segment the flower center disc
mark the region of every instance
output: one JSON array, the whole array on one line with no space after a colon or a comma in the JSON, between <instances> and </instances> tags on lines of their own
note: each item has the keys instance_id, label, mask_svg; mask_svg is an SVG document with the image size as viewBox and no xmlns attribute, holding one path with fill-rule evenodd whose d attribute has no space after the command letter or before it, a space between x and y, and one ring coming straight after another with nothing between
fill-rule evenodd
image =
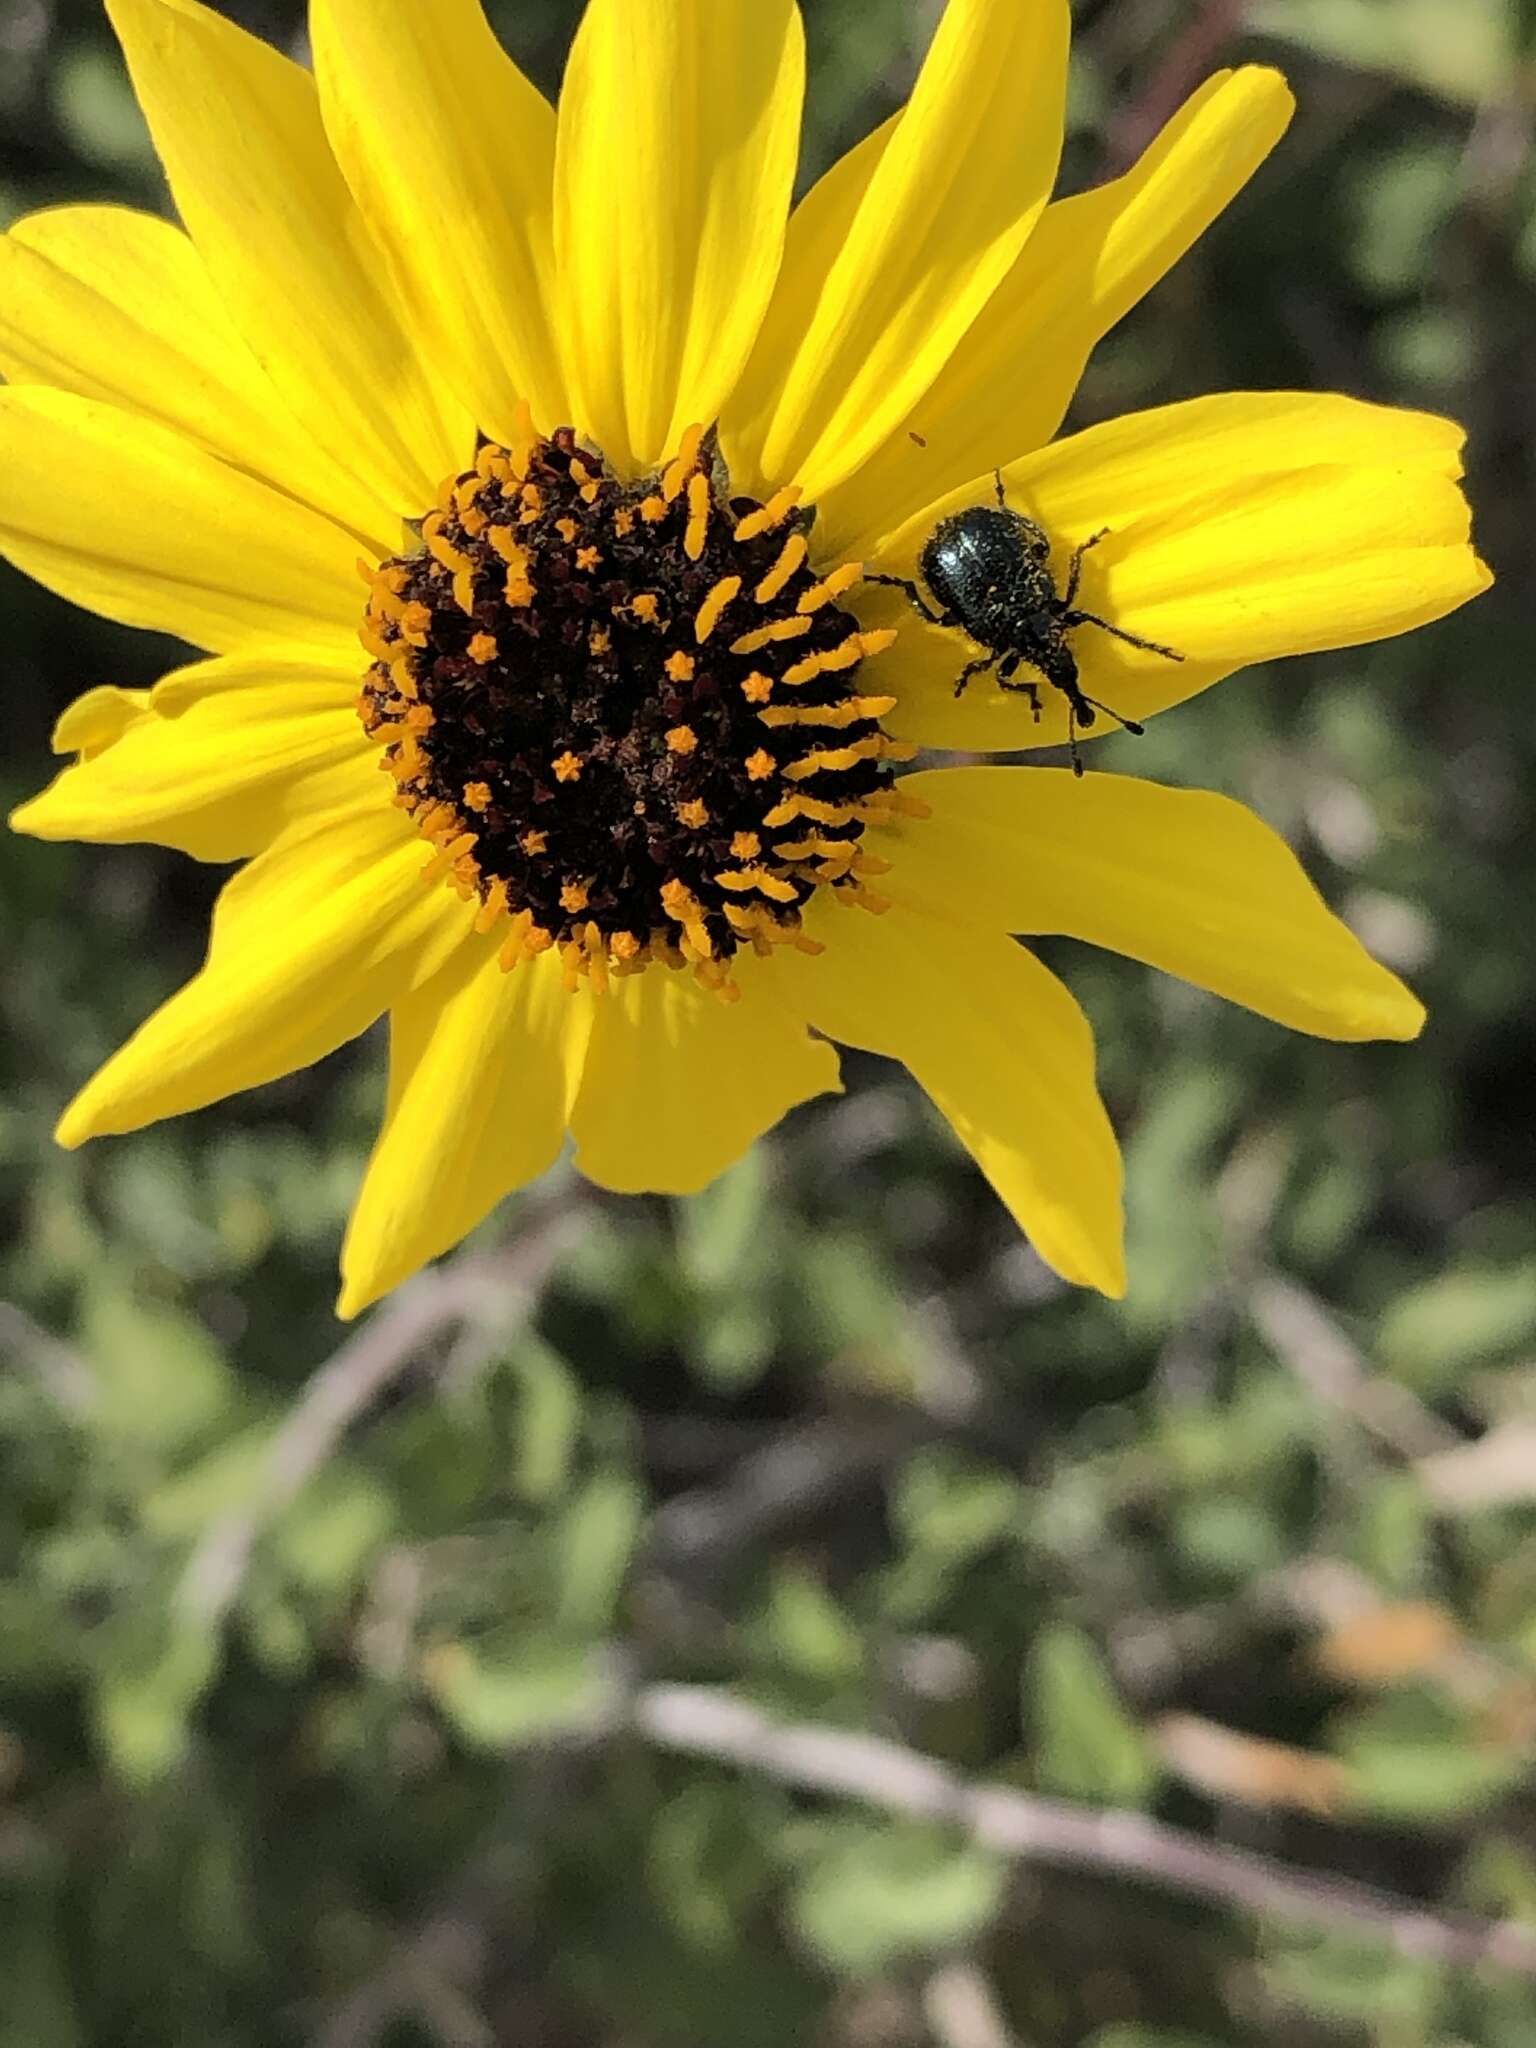
<instances>
[{"instance_id":1,"label":"flower center disc","mask_svg":"<svg viewBox=\"0 0 1536 2048\"><path fill-rule=\"evenodd\" d=\"M819 886L872 910L885 907L862 879L885 868L859 846L866 826L904 810L889 764L913 751L885 735L879 721L896 700L860 694L861 664L896 636L863 632L838 600L861 579L861 564L846 564L820 579L808 565L808 519L789 490L764 503L732 494L719 456L696 429L664 470L638 484L624 484L567 427L509 450L487 442L420 523L421 548L374 571L361 638L373 658L358 704L404 807L438 851L428 868L480 903L478 929L509 923L502 966L557 945L570 989L654 964L691 968L705 985L732 999L731 959L743 945L821 950L801 930L801 910Z\"/></svg>"}]
</instances>

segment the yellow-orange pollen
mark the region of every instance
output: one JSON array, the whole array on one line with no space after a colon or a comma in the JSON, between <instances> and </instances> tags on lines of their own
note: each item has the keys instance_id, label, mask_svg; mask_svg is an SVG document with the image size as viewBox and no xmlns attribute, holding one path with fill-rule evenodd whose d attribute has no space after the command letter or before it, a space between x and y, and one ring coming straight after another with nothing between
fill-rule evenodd
<instances>
[{"instance_id":1,"label":"yellow-orange pollen","mask_svg":"<svg viewBox=\"0 0 1536 2048\"><path fill-rule=\"evenodd\" d=\"M745 946L763 955L782 943L817 952L801 914L818 887L871 911L886 907L867 882L886 868L861 845L867 827L924 811L897 786L891 764L911 756L880 724L895 700L860 683L861 666L895 636L864 632L839 602L861 577L859 563L811 566L811 520L790 489L763 503L732 493L712 438L690 428L673 459L638 484L621 483L569 427L540 438L525 420L512 448L483 444L472 469L448 480L419 526L420 546L373 569L361 638L371 660L358 705L403 807L434 850L425 870L477 904L475 927L500 933L502 966L557 948L565 987L604 992L612 979L655 965L687 970L727 1001L739 994L730 963Z\"/></svg>"}]
</instances>

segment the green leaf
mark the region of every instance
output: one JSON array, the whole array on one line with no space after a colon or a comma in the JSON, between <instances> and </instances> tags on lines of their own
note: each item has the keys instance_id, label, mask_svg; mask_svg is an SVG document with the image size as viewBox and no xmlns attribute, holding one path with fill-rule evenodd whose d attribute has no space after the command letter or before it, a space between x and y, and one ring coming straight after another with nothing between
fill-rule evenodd
<instances>
[{"instance_id":1,"label":"green leaf","mask_svg":"<svg viewBox=\"0 0 1536 2048\"><path fill-rule=\"evenodd\" d=\"M1405 1688L1375 1706L1337 1719L1333 1729L1335 1751L1350 1772L1353 1795L1366 1812L1402 1824L1434 1825L1477 1813L1495 1802L1523 1776L1527 1764L1524 1755L1483 1747L1470 1717L1429 1688Z\"/></svg>"},{"instance_id":2,"label":"green leaf","mask_svg":"<svg viewBox=\"0 0 1536 2048\"><path fill-rule=\"evenodd\" d=\"M1361 1806L1379 1818L1410 1824L1434 1824L1486 1811L1524 1775L1524 1761L1445 1743L1376 1739L1363 1736L1346 1744L1340 1755L1351 1771L1353 1791Z\"/></svg>"},{"instance_id":3,"label":"green leaf","mask_svg":"<svg viewBox=\"0 0 1536 2048\"><path fill-rule=\"evenodd\" d=\"M820 1581L805 1569L788 1565L774 1573L763 1625L772 1651L781 1664L799 1675L830 1685L859 1678L864 1666L864 1643L860 1633Z\"/></svg>"},{"instance_id":4,"label":"green leaf","mask_svg":"<svg viewBox=\"0 0 1536 2048\"><path fill-rule=\"evenodd\" d=\"M476 1642L441 1645L423 1660L423 1678L442 1710L467 1739L477 1745L499 1750L585 1724L599 1695L601 1668L591 1644L548 1633L531 1632L503 1634Z\"/></svg>"},{"instance_id":5,"label":"green leaf","mask_svg":"<svg viewBox=\"0 0 1536 2048\"><path fill-rule=\"evenodd\" d=\"M567 1486L582 1421L583 1407L579 1385L564 1357L536 1334L523 1335L506 1362L508 1370L518 1383L512 1486L523 1499L533 1503L549 1502Z\"/></svg>"},{"instance_id":6,"label":"green leaf","mask_svg":"<svg viewBox=\"0 0 1536 2048\"><path fill-rule=\"evenodd\" d=\"M1211 2037L1182 2031L1169 2031L1136 2023L1115 2024L1095 2032L1083 2048L1222 2048Z\"/></svg>"},{"instance_id":7,"label":"green leaf","mask_svg":"<svg viewBox=\"0 0 1536 2048\"><path fill-rule=\"evenodd\" d=\"M911 1547L956 1562L973 1558L1021 1527L1026 1495L1014 1481L941 1448L913 1456L899 1477L892 1503L892 1515L898 1531Z\"/></svg>"},{"instance_id":8,"label":"green leaf","mask_svg":"<svg viewBox=\"0 0 1536 2048\"><path fill-rule=\"evenodd\" d=\"M554 1534L557 1596L554 1617L556 1627L573 1634L598 1635L610 1627L641 1524L644 1499L635 1480L615 1469L595 1475L570 1501Z\"/></svg>"},{"instance_id":9,"label":"green leaf","mask_svg":"<svg viewBox=\"0 0 1536 2048\"><path fill-rule=\"evenodd\" d=\"M162 1777L179 1762L186 1749L190 1714L213 1675L218 1661L218 1637L202 1627L169 1625L153 1644L130 1641L123 1645L120 1661L109 1661L97 1676L92 1706L98 1734L116 1772L129 1786L143 1789Z\"/></svg>"},{"instance_id":10,"label":"green leaf","mask_svg":"<svg viewBox=\"0 0 1536 2048\"><path fill-rule=\"evenodd\" d=\"M788 1838L801 1870L791 1898L791 1915L801 1936L827 1966L860 1975L870 1975L900 1957L948 1949L975 1938L998 1909L1006 1875L1005 1861L971 1846L958 1846L944 1830L911 1824L837 1821L809 1824Z\"/></svg>"},{"instance_id":11,"label":"green leaf","mask_svg":"<svg viewBox=\"0 0 1536 2048\"><path fill-rule=\"evenodd\" d=\"M754 1146L701 1193L674 1201L679 1259L684 1273L701 1291L714 1292L739 1286L762 1272L770 1254L773 1214L770 1204L769 1153L763 1145Z\"/></svg>"},{"instance_id":12,"label":"green leaf","mask_svg":"<svg viewBox=\"0 0 1536 2048\"><path fill-rule=\"evenodd\" d=\"M1213 1202L1210 1154L1229 1125L1237 1097L1235 1077L1207 1061L1165 1075L1158 1090L1152 1094L1125 1148L1127 1230L1138 1286L1115 1311L1128 1328L1140 1331L1163 1329L1183 1312L1206 1284L1216 1262L1218 1229Z\"/></svg>"},{"instance_id":13,"label":"green leaf","mask_svg":"<svg viewBox=\"0 0 1536 2048\"><path fill-rule=\"evenodd\" d=\"M204 1432L231 1409L238 1393L236 1381L214 1339L192 1318L169 1306L142 1302L121 1284L105 1277L88 1293L81 1318L82 1347L91 1359L98 1383L100 1404L95 1416L103 1430L121 1439L171 1449Z\"/></svg>"},{"instance_id":14,"label":"green leaf","mask_svg":"<svg viewBox=\"0 0 1536 2048\"><path fill-rule=\"evenodd\" d=\"M91 41L66 50L53 77L53 100L58 121L85 160L107 168L148 172L155 161L148 131L120 62L104 46Z\"/></svg>"},{"instance_id":15,"label":"green leaf","mask_svg":"<svg viewBox=\"0 0 1536 2048\"><path fill-rule=\"evenodd\" d=\"M1400 1956L1387 1943L1362 1934L1277 1931L1271 1935L1272 1953L1263 1972L1281 2001L1316 2015L1369 2026L1369 2040L1387 2045L1400 2038L1414 2044L1426 2038L1418 2029L1437 2003L1442 1971L1437 1963ZM1386 2032L1397 2021L1412 2030L1402 2035Z\"/></svg>"},{"instance_id":16,"label":"green leaf","mask_svg":"<svg viewBox=\"0 0 1536 2048\"><path fill-rule=\"evenodd\" d=\"M277 1523L270 1536L272 1553L303 1589L328 1595L350 1589L363 1575L376 1552L388 1540L395 1523L394 1504L386 1490L358 1465L335 1459L311 1479Z\"/></svg>"},{"instance_id":17,"label":"green leaf","mask_svg":"<svg viewBox=\"0 0 1536 2048\"><path fill-rule=\"evenodd\" d=\"M1036 1732L1038 1781L1042 1788L1065 1797L1120 1806L1144 1804L1158 1780L1159 1767L1147 1738L1121 1703L1112 1679L1090 1638L1069 1624L1049 1626L1037 1639L1026 1662L1025 1706Z\"/></svg>"},{"instance_id":18,"label":"green leaf","mask_svg":"<svg viewBox=\"0 0 1536 2048\"><path fill-rule=\"evenodd\" d=\"M1473 108L1508 92L1517 57L1510 10L1502 0L1253 0L1247 19L1249 30L1290 40L1316 54L1357 68L1385 72L1440 98Z\"/></svg>"},{"instance_id":19,"label":"green leaf","mask_svg":"<svg viewBox=\"0 0 1536 2048\"><path fill-rule=\"evenodd\" d=\"M1536 1259L1527 1259L1505 1266L1467 1264L1444 1272L1399 1296L1387 1310L1379 1326L1377 1350L1383 1364L1420 1389L1432 1392L1451 1388L1468 1368L1510 1355L1536 1338Z\"/></svg>"},{"instance_id":20,"label":"green leaf","mask_svg":"<svg viewBox=\"0 0 1536 2048\"><path fill-rule=\"evenodd\" d=\"M778 1340L777 1322L767 1304L748 1297L728 1298L703 1308L688 1344L689 1359L702 1382L725 1394L735 1394L755 1384L773 1360Z\"/></svg>"}]
</instances>

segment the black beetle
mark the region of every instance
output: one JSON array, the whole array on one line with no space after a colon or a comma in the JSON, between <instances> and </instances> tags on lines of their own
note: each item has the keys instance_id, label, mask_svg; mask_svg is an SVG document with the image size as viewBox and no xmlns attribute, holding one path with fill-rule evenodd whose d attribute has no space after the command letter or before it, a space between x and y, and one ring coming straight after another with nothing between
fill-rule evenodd
<instances>
[{"instance_id":1,"label":"black beetle","mask_svg":"<svg viewBox=\"0 0 1536 2048\"><path fill-rule=\"evenodd\" d=\"M996 670L1000 687L1025 694L1037 720L1042 712L1036 681L1014 679L1021 665L1028 664L1067 698L1071 760L1075 774L1084 772L1077 748L1077 730L1091 728L1101 710L1128 731L1139 735L1145 728L1084 693L1067 633L1080 625L1093 624L1127 643L1180 662L1183 654L1145 639L1075 605L1083 558L1109 531L1105 528L1078 546L1071 557L1065 590L1058 593L1050 568L1051 541L1038 524L1007 506L1001 471L995 472L997 506L975 505L942 519L922 547L918 568L940 609L933 611L912 579L872 573L864 580L901 589L926 621L947 628L959 628L987 651L965 665L954 686L958 697L975 676Z\"/></svg>"}]
</instances>

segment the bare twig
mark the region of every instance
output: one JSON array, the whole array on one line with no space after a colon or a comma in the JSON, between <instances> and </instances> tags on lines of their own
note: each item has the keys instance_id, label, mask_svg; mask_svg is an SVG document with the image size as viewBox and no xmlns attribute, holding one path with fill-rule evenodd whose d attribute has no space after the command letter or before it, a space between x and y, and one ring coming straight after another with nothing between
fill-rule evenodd
<instances>
[{"instance_id":1,"label":"bare twig","mask_svg":"<svg viewBox=\"0 0 1536 2048\"><path fill-rule=\"evenodd\" d=\"M1024 1794L1000 1785L972 1784L935 1760L880 1738L817 1725L784 1723L721 1689L683 1685L654 1685L641 1690L633 1704L633 1723L648 1740L665 1749L732 1764L791 1785L851 1798L888 1811L948 1822L965 1830L977 1843L1019 1860L1124 1877L1220 1905L1230 1911L1287 1920L1304 1926L1373 1934L1402 1955L1462 1966L1488 1963L1536 1980L1536 1928L1444 1913L1349 1880L1297 1870L1279 1861L1205 1839L1133 1812L1093 1810Z\"/></svg>"},{"instance_id":2,"label":"bare twig","mask_svg":"<svg viewBox=\"0 0 1536 2048\"><path fill-rule=\"evenodd\" d=\"M456 1325L479 1322L493 1341L525 1318L552 1268L579 1228L581 1212L567 1203L554 1207L504 1254L469 1256L425 1273L401 1288L313 1374L273 1439L252 1497L208 1528L183 1574L176 1598L185 1613L202 1626L216 1627L229 1610L261 1533L326 1462L349 1427L418 1359L426 1345Z\"/></svg>"},{"instance_id":3,"label":"bare twig","mask_svg":"<svg viewBox=\"0 0 1536 2048\"><path fill-rule=\"evenodd\" d=\"M668 1576L688 1576L701 1569L711 1579L779 1532L847 1496L850 1490L880 1475L934 1435L934 1425L920 1410L896 1409L866 1413L841 1424L822 1417L804 1426L786 1429L733 1466L724 1484L691 1489L664 1505L655 1516L647 1561Z\"/></svg>"},{"instance_id":4,"label":"bare twig","mask_svg":"<svg viewBox=\"0 0 1536 2048\"><path fill-rule=\"evenodd\" d=\"M0 1354L13 1358L32 1373L61 1410L76 1419L84 1417L93 1405L96 1389L89 1364L78 1352L43 1328L18 1306L9 1302L0 1302Z\"/></svg>"},{"instance_id":5,"label":"bare twig","mask_svg":"<svg viewBox=\"0 0 1536 2048\"><path fill-rule=\"evenodd\" d=\"M1448 1513L1462 1514L1529 1501L1536 1496L1536 1421L1516 1419L1500 1425L1475 1442L1460 1442L1418 1459L1415 1469L1434 1503Z\"/></svg>"},{"instance_id":6,"label":"bare twig","mask_svg":"<svg viewBox=\"0 0 1536 2048\"><path fill-rule=\"evenodd\" d=\"M1254 1324L1274 1352L1325 1406L1348 1414L1381 1443L1404 1459L1420 1459L1460 1447L1464 1439L1434 1414L1407 1388L1377 1373L1321 1302L1293 1279L1271 1272L1258 1274L1247 1289L1246 1304Z\"/></svg>"},{"instance_id":7,"label":"bare twig","mask_svg":"<svg viewBox=\"0 0 1536 2048\"><path fill-rule=\"evenodd\" d=\"M1003 2020L991 1987L981 1969L971 1960L957 1959L942 1966L928 1980L923 1993L924 2014L943 2048L1022 2048Z\"/></svg>"}]
</instances>

